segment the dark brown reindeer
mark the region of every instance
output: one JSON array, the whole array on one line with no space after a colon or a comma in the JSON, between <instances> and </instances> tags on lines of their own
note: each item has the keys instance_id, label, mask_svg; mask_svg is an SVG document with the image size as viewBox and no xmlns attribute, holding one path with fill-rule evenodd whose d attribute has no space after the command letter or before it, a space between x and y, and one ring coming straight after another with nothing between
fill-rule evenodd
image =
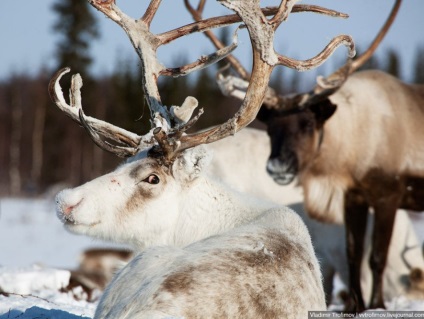
<instances>
[{"instance_id":1,"label":"dark brown reindeer","mask_svg":"<svg viewBox=\"0 0 424 319\"><path fill-rule=\"evenodd\" d=\"M350 273L349 283L350 299L348 310L362 311L366 308L360 288L360 265L363 252L363 243L368 211L371 207L376 215L373 233L372 253L369 261L373 272L373 287L369 308L384 308L382 281L395 215L397 207L420 211L424 209L424 143L419 137L424 135L424 86L408 85L385 73L377 71L354 72L372 55L393 21L401 2L397 0L388 20L368 50L356 60L349 62L327 78L319 78L316 87L310 92L289 97L278 96L270 89L257 118L266 123L271 140L271 153L266 169L276 182L285 185L297 178L304 191L306 211L314 218L330 222L345 222L348 260ZM239 89L243 84L231 77L220 78L226 92L235 97L244 96Z\"/></svg>"}]
</instances>

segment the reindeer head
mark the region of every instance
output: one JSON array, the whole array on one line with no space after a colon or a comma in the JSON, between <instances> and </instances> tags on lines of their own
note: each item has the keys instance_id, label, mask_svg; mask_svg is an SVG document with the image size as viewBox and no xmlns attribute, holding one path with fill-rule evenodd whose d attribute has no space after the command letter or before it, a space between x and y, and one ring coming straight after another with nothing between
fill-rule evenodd
<instances>
[{"instance_id":1,"label":"reindeer head","mask_svg":"<svg viewBox=\"0 0 424 319\"><path fill-rule=\"evenodd\" d=\"M258 119L267 124L267 129L271 145L271 152L267 164L267 172L273 178L275 182L282 185L286 185L292 182L300 170L316 156L321 144L323 136L323 127L326 121L333 115L336 110L336 106L327 98L321 102L308 107L303 110L294 112L287 112L266 108L262 108L258 114Z\"/></svg>"},{"instance_id":2,"label":"reindeer head","mask_svg":"<svg viewBox=\"0 0 424 319\"><path fill-rule=\"evenodd\" d=\"M260 0L245 0L241 1L219 0L221 4L238 14L202 20L158 35L150 32L150 24L160 5L161 0L152 0L142 18L137 20L126 15L116 6L115 1L89 0L92 5L121 26L127 33L139 56L143 70L143 88L152 118L152 127L148 133L142 136L85 115L82 109L81 96L82 78L77 74L72 77L69 104L65 101L59 82L61 78L69 69L60 70L52 79L49 88L52 99L60 109L83 127L98 146L121 157L131 157L128 161L117 168L114 172L107 174L76 188L63 191L57 195L57 212L59 217L72 232L115 241L130 243L138 247L167 243L167 238L176 236L176 224L186 226L181 221L181 214L190 215L190 204L185 197L188 189L195 188L202 173L211 157L201 145L213 142L234 134L254 120L261 106L273 68L277 65L306 69L319 65L336 47L326 48L325 53L311 61L296 61L277 54L273 48L275 30L290 12L297 0L283 0L280 6L272 12L260 8ZM232 45L221 48L215 53L179 68L166 68L159 62L156 53L158 47L190 33L208 31L212 28L229 25L238 22L243 22L249 33L251 39L253 55L252 81L248 85L245 96L238 112L225 123L207 130L190 134L185 133L198 119L202 111L192 118L193 111L199 102L191 96L182 105L169 108L161 103L157 82L160 76L181 76L208 65L227 56L237 47L237 38L235 33ZM351 39L345 36L342 42L352 45ZM265 18L272 13L273 19ZM204 0L198 5L204 7ZM189 216L191 220L197 218Z\"/></svg>"},{"instance_id":3,"label":"reindeer head","mask_svg":"<svg viewBox=\"0 0 424 319\"><path fill-rule=\"evenodd\" d=\"M179 213L186 188L190 188L210 161L210 155L201 146L184 151L174 160L171 166L163 165L161 158L149 153L152 149L144 150L121 165L114 171L73 189L66 189L59 193L56 198L58 217L63 221L66 228L71 232L112 241L130 244L135 247L143 247L156 243L166 243L166 237L172 235L177 222L181 217Z\"/></svg>"}]
</instances>

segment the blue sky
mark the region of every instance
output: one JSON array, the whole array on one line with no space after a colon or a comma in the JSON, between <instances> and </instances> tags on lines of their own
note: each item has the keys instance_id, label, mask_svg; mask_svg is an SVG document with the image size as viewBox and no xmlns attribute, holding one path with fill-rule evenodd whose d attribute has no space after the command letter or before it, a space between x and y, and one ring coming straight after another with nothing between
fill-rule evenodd
<instances>
[{"instance_id":1,"label":"blue sky","mask_svg":"<svg viewBox=\"0 0 424 319\"><path fill-rule=\"evenodd\" d=\"M277 52L297 58L307 59L320 51L333 36L343 33L352 35L359 48L363 48L370 42L385 20L393 4L394 0L304 0L300 3L321 5L348 13L349 19L336 19L307 13L292 14L286 23L281 25L276 46ZM55 17L51 9L54 0L0 0L0 79L7 77L10 73L37 70L42 64L54 66L53 54L58 35L51 30ZM404 76L407 80L411 73L416 48L424 45L424 0L404 0L397 18L389 33L377 52L380 57L390 48L396 49L401 55L404 68ZM124 32L113 22L97 11L93 11L98 18L102 38L92 43L92 55L96 58L91 72L97 75L112 72L118 59L137 58ZM200 34L174 43L160 49L159 54L164 63L169 67L179 56L194 60L199 56L213 51L212 47ZM162 6L152 27L155 32L161 31L191 22L191 19L185 11L182 0L163 0ZM118 4L124 12L135 18L142 16L147 0L118 0ZM247 67L250 55L250 47L247 38L242 36L237 55ZM346 49L339 49L337 53L319 72L325 73L334 69L346 55ZM207 11L209 16L227 13L227 10L213 0L209 0ZM262 0L263 5L276 5L280 1Z\"/></svg>"}]
</instances>

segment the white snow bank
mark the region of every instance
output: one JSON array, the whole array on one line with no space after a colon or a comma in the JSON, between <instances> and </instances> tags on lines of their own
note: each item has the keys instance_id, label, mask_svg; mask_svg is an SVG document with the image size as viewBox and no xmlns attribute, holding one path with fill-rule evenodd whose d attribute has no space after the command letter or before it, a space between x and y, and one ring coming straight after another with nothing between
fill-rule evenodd
<instances>
[{"instance_id":1,"label":"white snow bank","mask_svg":"<svg viewBox=\"0 0 424 319\"><path fill-rule=\"evenodd\" d=\"M0 267L0 291L18 294L30 294L34 292L39 292L43 290L59 290L68 286L70 277L70 271L65 270L51 269L43 268L37 265L24 268L18 268Z\"/></svg>"},{"instance_id":2,"label":"white snow bank","mask_svg":"<svg viewBox=\"0 0 424 319\"><path fill-rule=\"evenodd\" d=\"M96 304L90 304L83 301L76 301L65 294L60 294L51 292L49 293L44 292L42 297L11 295L7 297L0 295L0 319L12 318L27 319L41 318L46 319L76 319L93 318Z\"/></svg>"},{"instance_id":3,"label":"white snow bank","mask_svg":"<svg viewBox=\"0 0 424 319\"><path fill-rule=\"evenodd\" d=\"M35 265L30 267L18 268L0 267L0 291L4 294L0 294L0 318L52 318L65 319L87 317L89 318L93 316L95 310L96 304L87 302L83 300L75 300L73 296L77 291L63 293L59 292L69 284L70 272L66 270L44 268Z\"/></svg>"}]
</instances>

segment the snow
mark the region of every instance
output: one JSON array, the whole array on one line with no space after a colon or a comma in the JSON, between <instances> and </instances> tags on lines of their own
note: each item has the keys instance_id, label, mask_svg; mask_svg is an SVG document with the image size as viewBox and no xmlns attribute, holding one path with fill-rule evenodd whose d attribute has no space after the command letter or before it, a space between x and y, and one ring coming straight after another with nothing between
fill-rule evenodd
<instances>
[{"instance_id":1,"label":"snow","mask_svg":"<svg viewBox=\"0 0 424 319\"><path fill-rule=\"evenodd\" d=\"M110 244L71 234L65 231L61 223L55 214L53 200L48 198L40 199L0 199L0 319L11 318L27 319L31 318L60 319L93 318L97 302L89 302L85 300L83 291L78 287L71 291L61 293L61 289L69 284L70 269L75 269L78 265L78 256L85 249L97 247L117 247ZM387 310L424 311L424 300L411 300L402 296L387 303ZM412 214L411 218L419 236L424 236L424 220L417 214ZM341 305L331 305L330 310L341 310Z\"/></svg>"},{"instance_id":2,"label":"snow","mask_svg":"<svg viewBox=\"0 0 424 319\"><path fill-rule=\"evenodd\" d=\"M65 231L61 223L56 216L53 198L21 199L0 198L0 265L5 266L27 266L33 263L37 263L52 266L59 268L75 268L78 264L79 255L83 249L94 247L116 247L116 245L95 240L88 237L75 235Z\"/></svg>"},{"instance_id":3,"label":"snow","mask_svg":"<svg viewBox=\"0 0 424 319\"><path fill-rule=\"evenodd\" d=\"M75 291L63 293L59 290L64 288L69 284L70 275L70 271L32 265L27 267L0 267L0 289L7 293L4 295L0 295L0 318L56 318L60 319L81 318L91 318L94 314L96 304L88 302L84 300L76 300L73 295L78 295L83 297L82 290L79 286Z\"/></svg>"},{"instance_id":4,"label":"snow","mask_svg":"<svg viewBox=\"0 0 424 319\"><path fill-rule=\"evenodd\" d=\"M45 268L35 265L27 268L16 268L0 267L0 286L5 292L20 294L30 294L34 291L53 290L59 290L66 287L69 283L70 276L70 272L66 270L62 270Z\"/></svg>"},{"instance_id":5,"label":"snow","mask_svg":"<svg viewBox=\"0 0 424 319\"><path fill-rule=\"evenodd\" d=\"M84 249L99 247L120 247L115 245L72 234L65 231L55 212L53 198L22 199L0 198L0 319L7 318L17 318L21 319L32 318L53 318L57 319L90 318L94 315L96 303L75 299L74 295L84 297L82 292L76 288L71 292L60 292L60 289L68 285L70 276L70 269L77 268L79 255ZM8 297L1 293L2 290L8 293Z\"/></svg>"}]
</instances>

